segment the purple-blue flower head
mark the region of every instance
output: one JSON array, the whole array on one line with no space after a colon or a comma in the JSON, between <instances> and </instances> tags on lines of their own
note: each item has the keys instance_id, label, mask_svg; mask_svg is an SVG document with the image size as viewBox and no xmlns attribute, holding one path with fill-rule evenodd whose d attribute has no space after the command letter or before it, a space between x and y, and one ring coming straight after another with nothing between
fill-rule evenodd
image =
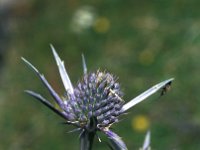
<instances>
[{"instance_id":1,"label":"purple-blue flower head","mask_svg":"<svg viewBox=\"0 0 200 150\"><path fill-rule=\"evenodd\" d=\"M39 94L35 92L28 90L24 91L34 97L56 113L65 119L66 123L73 125L81 132L80 137L80 150L88 150L92 149L92 145L94 137L98 131L102 132L107 136L111 142L112 149L119 150L127 150L126 145L118 135L110 130L110 126L115 123L118 122L120 115L124 114L127 110L156 92L160 89L165 89L166 85L171 84L173 78L164 81L152 87L138 96L127 103L123 99L123 93L117 80L115 76L108 72L97 70L97 71L88 73L86 64L84 56L82 54L83 72L83 76L81 80L74 86L72 84L69 77L64 65L64 62L61 60L53 46L51 44L51 48L58 67L59 72L66 92L63 97L57 94L57 93L51 86L43 75L29 62L23 58L22 59L37 75L41 80L48 90L60 108L59 110L45 98Z\"/></svg>"}]
</instances>

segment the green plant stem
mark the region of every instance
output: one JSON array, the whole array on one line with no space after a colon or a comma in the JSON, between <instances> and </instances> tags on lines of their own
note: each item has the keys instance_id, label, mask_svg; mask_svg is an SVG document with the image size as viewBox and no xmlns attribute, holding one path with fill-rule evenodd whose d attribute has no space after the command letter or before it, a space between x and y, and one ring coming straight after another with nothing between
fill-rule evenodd
<instances>
[{"instance_id":1,"label":"green plant stem","mask_svg":"<svg viewBox=\"0 0 200 150\"><path fill-rule=\"evenodd\" d=\"M80 139L80 150L92 150L93 142L95 134L95 132L92 132L84 131L81 136Z\"/></svg>"}]
</instances>

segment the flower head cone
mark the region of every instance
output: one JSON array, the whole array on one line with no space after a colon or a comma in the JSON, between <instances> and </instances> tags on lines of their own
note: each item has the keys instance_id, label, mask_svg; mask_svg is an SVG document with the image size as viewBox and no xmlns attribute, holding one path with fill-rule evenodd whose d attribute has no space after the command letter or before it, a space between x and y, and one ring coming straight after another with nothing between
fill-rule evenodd
<instances>
[{"instance_id":1,"label":"flower head cone","mask_svg":"<svg viewBox=\"0 0 200 150\"><path fill-rule=\"evenodd\" d=\"M63 84L65 88L66 94L61 98L51 86L43 75L29 62L23 58L22 59L39 77L61 109L55 108L49 101L39 94L32 91L26 90L27 93L34 97L52 110L59 115L64 118L67 124L74 125L81 132L80 137L80 150L88 150L92 149L93 140L97 132L100 131L104 133L108 137L111 142L112 149L119 150L127 150L126 145L118 135L110 130L110 126L114 123L118 122L119 116L125 112L130 108L166 86L167 84L171 83L173 79L166 80L154 86L129 102L125 104L123 98L123 94L120 88L120 84L117 82L116 77L111 74L107 72L98 70L94 72L88 73L85 61L84 56L82 56L83 66L83 70L84 74L82 78L75 87L73 86L64 65L64 63L60 58L56 52L53 46L51 44L51 48L58 67L59 71Z\"/></svg>"}]
</instances>

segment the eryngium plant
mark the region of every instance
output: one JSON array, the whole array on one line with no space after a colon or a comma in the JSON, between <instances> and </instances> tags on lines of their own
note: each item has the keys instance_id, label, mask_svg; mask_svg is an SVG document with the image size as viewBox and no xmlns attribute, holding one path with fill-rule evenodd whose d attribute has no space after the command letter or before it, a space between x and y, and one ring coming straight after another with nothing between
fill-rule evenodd
<instances>
[{"instance_id":1,"label":"eryngium plant","mask_svg":"<svg viewBox=\"0 0 200 150\"><path fill-rule=\"evenodd\" d=\"M160 89L165 89L166 85L168 85L172 82L173 78L164 81L154 86L132 100L127 103L123 100L123 94L120 88L120 85L117 81L116 77L111 74L107 72L98 70L94 72L88 73L84 57L82 55L83 69L84 74L81 80L74 88L65 69L64 62L60 58L56 52L53 46L51 44L51 48L58 67L59 72L64 86L65 88L66 94L62 97L57 94L42 74L29 62L23 58L22 59L36 74L41 80L57 103L61 107L58 109L46 99L38 93L28 90L24 91L35 98L41 102L60 116L64 118L67 124L75 126L77 130L80 130L80 150L91 150L94 137L99 131L104 133L108 138L110 140L111 148L115 150L128 150L125 144L122 140L117 134L110 130L111 125L118 122L120 115L124 114L127 110L156 92Z\"/></svg>"}]
</instances>

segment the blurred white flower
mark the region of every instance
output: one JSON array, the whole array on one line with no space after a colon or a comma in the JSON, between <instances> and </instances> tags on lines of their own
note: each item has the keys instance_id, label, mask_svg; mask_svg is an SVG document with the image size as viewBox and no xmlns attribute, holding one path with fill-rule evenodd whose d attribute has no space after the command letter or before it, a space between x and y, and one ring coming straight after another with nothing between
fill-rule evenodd
<instances>
[{"instance_id":1,"label":"blurred white flower","mask_svg":"<svg viewBox=\"0 0 200 150\"><path fill-rule=\"evenodd\" d=\"M84 31L84 30L89 28L94 24L96 17L95 9L91 6L83 6L79 8L74 14L74 15L72 19L71 26L72 31L76 33L80 33Z\"/></svg>"}]
</instances>

